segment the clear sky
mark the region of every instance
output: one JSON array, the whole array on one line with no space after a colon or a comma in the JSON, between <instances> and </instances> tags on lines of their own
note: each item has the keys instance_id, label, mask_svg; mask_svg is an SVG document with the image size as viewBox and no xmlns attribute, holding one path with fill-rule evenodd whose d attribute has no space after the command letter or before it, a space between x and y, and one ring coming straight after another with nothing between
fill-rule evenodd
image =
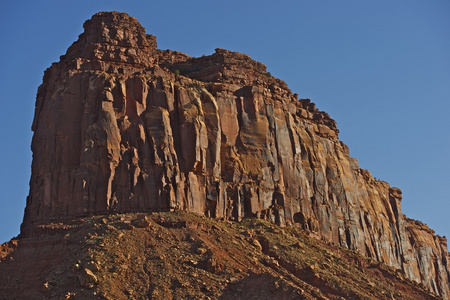
<instances>
[{"instance_id":1,"label":"clear sky","mask_svg":"<svg viewBox=\"0 0 450 300\"><path fill-rule=\"evenodd\" d=\"M0 94L1 107L0 130L0 244L18 234L29 186L31 167L31 127L37 88L41 82L44 70L59 58L83 31L82 23L97 12L114 10L128 13L137 18L149 33L157 36L159 48L177 50L195 56L213 53L215 48L223 48L244 53L265 64L273 75L287 82L292 91L302 98L311 98L318 108L327 112L337 121L341 140L350 146L350 155L359 160L361 167L369 170L374 176L402 189L403 193L402 209L406 216L425 222L440 235L450 236L450 160L449 156L450 142L449 122L450 106L450 1L446 0L350 0L312 0L270 1L262 0L194 1L178 0L114 1L94 0L58 1L2 1L0 5Z\"/></svg>"}]
</instances>

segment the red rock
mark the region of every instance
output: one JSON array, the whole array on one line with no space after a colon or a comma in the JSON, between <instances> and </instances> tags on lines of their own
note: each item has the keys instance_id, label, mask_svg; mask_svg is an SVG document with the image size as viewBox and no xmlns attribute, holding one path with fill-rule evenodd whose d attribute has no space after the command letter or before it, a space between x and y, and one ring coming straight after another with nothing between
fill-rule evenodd
<instances>
[{"instance_id":1,"label":"red rock","mask_svg":"<svg viewBox=\"0 0 450 300\"><path fill-rule=\"evenodd\" d=\"M144 28L133 18L124 13L97 13L83 25L85 30L58 63L54 63L45 73L43 83L38 90L34 123L32 174L22 230L23 235L31 234L35 225L52 219L121 212L144 212L181 209L216 218L239 220L247 216L265 218L283 226L287 223L302 227L321 239L351 249L405 272L406 276L445 298L450 296L449 283L449 258L446 240L437 236L426 227L407 219L401 211L401 191L372 177L368 171L360 169L357 160L349 156L348 147L339 141L336 123L329 115L318 110L309 99L298 100L283 81L268 75L265 66L246 55L221 49L209 56L194 58L172 50L157 51L156 38L146 34Z\"/></svg>"},{"instance_id":2,"label":"red rock","mask_svg":"<svg viewBox=\"0 0 450 300\"><path fill-rule=\"evenodd\" d=\"M86 268L83 268L83 269L79 275L77 276L81 286L86 287L92 287L98 280L97 278L91 270Z\"/></svg>"}]
</instances>

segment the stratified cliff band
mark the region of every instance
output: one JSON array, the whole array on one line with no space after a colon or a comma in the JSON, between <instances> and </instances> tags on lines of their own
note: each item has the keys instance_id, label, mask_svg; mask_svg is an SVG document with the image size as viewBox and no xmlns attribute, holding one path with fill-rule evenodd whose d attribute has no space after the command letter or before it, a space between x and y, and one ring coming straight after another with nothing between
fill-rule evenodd
<instances>
[{"instance_id":1,"label":"stratified cliff band","mask_svg":"<svg viewBox=\"0 0 450 300\"><path fill-rule=\"evenodd\" d=\"M54 63L45 73L43 83L38 90L33 128L33 160L30 187L22 230L24 236L37 224L52 220L85 215L121 212L185 210L215 218L237 220L247 216L268 219L283 226L300 226L328 242L358 251L365 255L403 271L407 277L420 283L443 298L449 298L449 257L446 239L435 235L427 226L405 217L401 211L401 191L371 176L369 172L360 168L356 159L350 157L348 149L339 139L335 121L308 100L298 100L283 81L270 76L264 65L243 54L220 49L210 56L192 58L182 53L157 49L155 36L145 35L145 29L133 18L123 13L97 13L83 25L85 30L58 63Z\"/></svg>"}]
</instances>

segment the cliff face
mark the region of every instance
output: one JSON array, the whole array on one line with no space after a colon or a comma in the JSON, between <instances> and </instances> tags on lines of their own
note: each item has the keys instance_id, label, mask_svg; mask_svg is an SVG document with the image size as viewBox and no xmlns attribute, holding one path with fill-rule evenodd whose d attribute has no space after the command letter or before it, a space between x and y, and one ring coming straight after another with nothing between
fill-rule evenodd
<instances>
[{"instance_id":1,"label":"cliff face","mask_svg":"<svg viewBox=\"0 0 450 300\"><path fill-rule=\"evenodd\" d=\"M445 298L450 296L449 284L450 268L446 239L435 235L426 225L406 218L401 211L401 191L373 178L369 172L359 168L357 160L349 156L348 148L339 139L335 121L308 100L298 100L284 82L269 75L264 65L243 54L218 49L210 56L193 58L178 52L157 50L155 37L147 35L136 19L120 13L99 13L84 24L85 31L61 59L45 72L43 83L38 90L34 122L32 177L22 230L24 237L36 225L51 219L118 212L185 210L215 218L237 220L250 216L271 220L281 225L299 226L328 242L358 251L367 256L403 271L408 278L421 283L428 289Z\"/></svg>"}]
</instances>

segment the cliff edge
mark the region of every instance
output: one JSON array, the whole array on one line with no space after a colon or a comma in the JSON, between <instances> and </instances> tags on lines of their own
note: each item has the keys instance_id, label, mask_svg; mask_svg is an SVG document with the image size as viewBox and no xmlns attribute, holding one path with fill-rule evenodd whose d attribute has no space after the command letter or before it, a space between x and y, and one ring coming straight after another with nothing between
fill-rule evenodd
<instances>
[{"instance_id":1,"label":"cliff edge","mask_svg":"<svg viewBox=\"0 0 450 300\"><path fill-rule=\"evenodd\" d=\"M284 82L268 74L265 66L246 55L221 49L208 56L194 58L179 52L157 49L156 38L145 33L145 29L133 18L124 13L101 12L84 23L84 31L61 59L46 70L42 84L38 89L34 122L32 174L21 236L32 236L36 227L51 221L100 214L183 210L218 219L239 221L246 217L254 217L271 221L281 226L296 226L329 243L353 250L399 270L409 279L420 283L430 291L446 299L450 297L450 266L446 239L438 236L424 224L405 217L401 210L401 191L385 182L373 178L369 171L360 168L356 159L350 157L347 146L339 140L336 122L307 99L297 99Z\"/></svg>"}]
</instances>

